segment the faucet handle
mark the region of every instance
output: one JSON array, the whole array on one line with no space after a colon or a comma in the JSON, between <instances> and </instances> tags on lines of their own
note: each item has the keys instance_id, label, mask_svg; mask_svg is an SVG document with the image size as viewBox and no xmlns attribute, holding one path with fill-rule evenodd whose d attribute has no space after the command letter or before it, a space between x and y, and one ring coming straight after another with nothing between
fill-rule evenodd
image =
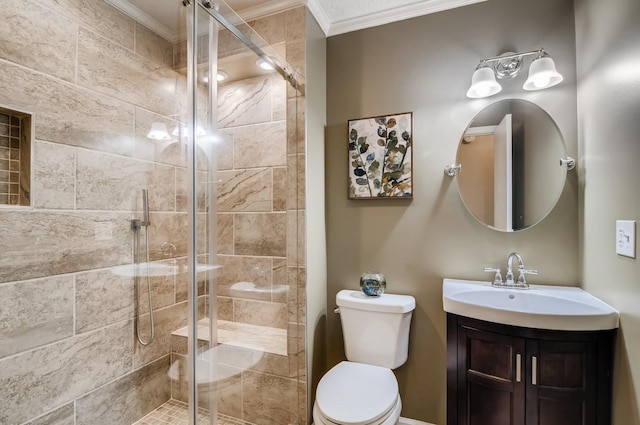
<instances>
[{"instance_id":1,"label":"faucet handle","mask_svg":"<svg viewBox=\"0 0 640 425\"><path fill-rule=\"evenodd\" d=\"M517 280L517 286L522 287L528 287L528 283L527 285L525 274L537 275L538 274L538 270L528 269L523 268L525 267L519 267L518 271L519 271L518 277Z\"/></svg>"},{"instance_id":2,"label":"faucet handle","mask_svg":"<svg viewBox=\"0 0 640 425\"><path fill-rule=\"evenodd\" d=\"M502 286L504 285L502 281L501 271L500 268L496 268L484 267L484 271L487 272L495 272L494 281L493 279L492 286Z\"/></svg>"}]
</instances>

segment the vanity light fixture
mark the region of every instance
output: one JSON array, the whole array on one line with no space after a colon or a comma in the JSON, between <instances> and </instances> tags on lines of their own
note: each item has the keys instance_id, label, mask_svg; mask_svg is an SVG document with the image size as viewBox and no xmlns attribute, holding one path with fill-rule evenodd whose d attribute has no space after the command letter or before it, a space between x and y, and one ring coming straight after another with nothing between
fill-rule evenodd
<instances>
[{"instance_id":1,"label":"vanity light fixture","mask_svg":"<svg viewBox=\"0 0 640 425\"><path fill-rule=\"evenodd\" d=\"M525 52L513 53L509 52L499 56L481 59L472 77L472 83L467 93L468 98L482 98L491 96L500 92L502 88L496 79L509 79L515 77L521 69L524 57L536 55L530 65L528 77L522 88L528 91L545 89L556 85L563 81L562 75L557 71L553 60L543 48Z\"/></svg>"},{"instance_id":2,"label":"vanity light fixture","mask_svg":"<svg viewBox=\"0 0 640 425\"><path fill-rule=\"evenodd\" d=\"M151 128L146 137L153 140L162 141L167 141L171 139L171 137L168 132L167 127L164 123L160 122L154 122L151 124Z\"/></svg>"}]
</instances>

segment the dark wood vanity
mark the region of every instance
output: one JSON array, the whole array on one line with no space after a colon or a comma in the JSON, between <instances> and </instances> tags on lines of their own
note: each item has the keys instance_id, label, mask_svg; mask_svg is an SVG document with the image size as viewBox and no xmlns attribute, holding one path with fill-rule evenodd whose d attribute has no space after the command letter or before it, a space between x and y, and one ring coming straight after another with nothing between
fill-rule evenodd
<instances>
[{"instance_id":1,"label":"dark wood vanity","mask_svg":"<svg viewBox=\"0 0 640 425\"><path fill-rule=\"evenodd\" d=\"M611 425L611 405L613 350L616 330L591 331L568 331L544 330L498 324L447 313L447 425Z\"/></svg>"}]
</instances>

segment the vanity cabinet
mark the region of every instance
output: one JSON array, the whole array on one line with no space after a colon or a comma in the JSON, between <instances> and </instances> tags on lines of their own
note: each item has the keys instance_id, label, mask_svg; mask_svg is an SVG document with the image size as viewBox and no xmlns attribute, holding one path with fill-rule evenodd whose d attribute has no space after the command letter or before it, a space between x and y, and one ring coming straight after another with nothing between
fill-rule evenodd
<instances>
[{"instance_id":1,"label":"vanity cabinet","mask_svg":"<svg viewBox=\"0 0 640 425\"><path fill-rule=\"evenodd\" d=\"M555 331L509 326L472 319L447 313L447 425L607 425L611 423L611 403L612 357L615 330L597 331Z\"/></svg>"}]
</instances>

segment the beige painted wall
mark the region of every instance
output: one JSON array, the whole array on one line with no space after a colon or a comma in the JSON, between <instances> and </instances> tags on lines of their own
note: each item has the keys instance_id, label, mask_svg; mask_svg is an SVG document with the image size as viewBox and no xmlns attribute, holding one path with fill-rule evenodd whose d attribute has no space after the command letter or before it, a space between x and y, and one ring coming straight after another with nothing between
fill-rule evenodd
<instances>
[{"instance_id":1,"label":"beige painted wall","mask_svg":"<svg viewBox=\"0 0 640 425\"><path fill-rule=\"evenodd\" d=\"M594 0L576 0L576 24L578 89L578 131L579 137L580 203L581 273L584 288L608 302L621 311L621 327L619 331L614 380L614 425L640 425L640 296L640 260L617 256L615 252L615 221L619 219L640 220L640 168L638 164L640 152L640 3L636 0L616 0L605 2Z\"/></svg>"},{"instance_id":2,"label":"beige painted wall","mask_svg":"<svg viewBox=\"0 0 640 425\"><path fill-rule=\"evenodd\" d=\"M389 292L414 295L417 303L412 324L409 361L396 371L403 403L403 416L438 424L445 424L446 386L445 314L442 309L442 278L447 277L489 279L482 271L483 266L503 266L510 251L520 251L528 266L539 269L541 274L531 279L532 283L578 284L578 190L576 173L571 173L557 208L541 224L525 231L508 234L490 230L477 222L462 206L454 181L443 175L444 166L453 161L461 134L478 111L496 100L515 97L533 101L546 110L557 122L567 141L569 154L576 155L575 52L573 1L568 0L494 0L475 5L329 38L327 44L327 100L326 169L328 276L327 306L333 308L336 293L343 288L357 288L360 274L369 269L377 269L387 276ZM414 200L347 201L347 120L401 111L414 111ZM527 75L506 82L499 96L482 100L471 100L464 97L472 74L480 58L496 55L508 50L524 51L544 46L554 58L565 79L562 85L540 93L525 93L521 88ZM332 366L344 357L339 317L330 312L327 323L328 366Z\"/></svg>"}]
</instances>

